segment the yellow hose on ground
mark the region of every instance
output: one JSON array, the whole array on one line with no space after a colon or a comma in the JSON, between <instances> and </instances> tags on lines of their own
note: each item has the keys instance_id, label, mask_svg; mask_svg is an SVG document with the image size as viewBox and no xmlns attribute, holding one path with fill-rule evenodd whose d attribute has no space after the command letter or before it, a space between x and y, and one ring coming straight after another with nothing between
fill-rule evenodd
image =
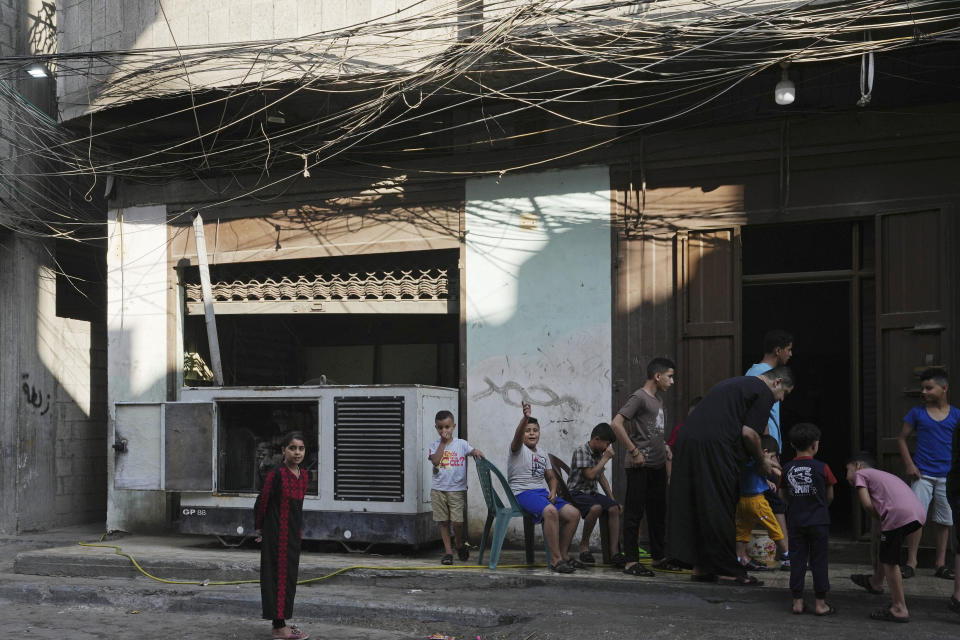
<instances>
[{"instance_id":1,"label":"yellow hose on ground","mask_svg":"<svg viewBox=\"0 0 960 640\"><path fill-rule=\"evenodd\" d=\"M135 568L146 577L165 584L204 586L225 586L245 584L259 584L259 579L228 581L209 581L171 580L158 577L151 574L142 568L133 555L123 551L119 545L103 544L104 539L108 533L104 533L96 543L79 541L78 545L86 547L113 549L115 554L128 558ZM353 570L400 571L438 571L461 570L474 570L489 569L484 565L453 565L406 567L395 567L355 565L339 569L323 576L299 580L296 584L301 585L322 581ZM497 569L541 568L545 568L546 564L519 564L515 565L498 565ZM666 573L688 573L685 571L669 571Z\"/></svg>"}]
</instances>

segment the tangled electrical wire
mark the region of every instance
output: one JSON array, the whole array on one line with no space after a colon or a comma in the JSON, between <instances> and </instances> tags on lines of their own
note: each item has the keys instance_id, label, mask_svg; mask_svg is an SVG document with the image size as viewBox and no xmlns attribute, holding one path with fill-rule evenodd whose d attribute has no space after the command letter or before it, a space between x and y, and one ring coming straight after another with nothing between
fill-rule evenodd
<instances>
[{"instance_id":1,"label":"tangled electrical wire","mask_svg":"<svg viewBox=\"0 0 960 640\"><path fill-rule=\"evenodd\" d=\"M59 77L61 110L69 117L62 125L29 106L8 84L0 83L0 107L16 119L15 133L5 128L2 136L17 149L18 171L6 167L0 176L7 188L5 225L38 233L71 234L97 216L89 205L90 192L78 194L77 184L95 185L103 175L153 183L227 176L252 176L214 194L201 208L279 191L316 170L343 171L346 165L379 177L401 172L429 178L503 173L545 164L615 142L650 127L702 109L750 78L781 63L815 63L959 39L960 2L874 0L770 2L743 0L660 1L522 0L422 0L409 2L398 12L340 28L286 39L219 44L178 42L160 1L157 25L164 23L173 45L158 48L57 53L44 56L0 58L0 77L11 78L40 60ZM507 154L480 162L469 162L470 154L503 143L527 144L523 157ZM548 134L565 139L561 148L540 141Z\"/></svg>"}]
</instances>

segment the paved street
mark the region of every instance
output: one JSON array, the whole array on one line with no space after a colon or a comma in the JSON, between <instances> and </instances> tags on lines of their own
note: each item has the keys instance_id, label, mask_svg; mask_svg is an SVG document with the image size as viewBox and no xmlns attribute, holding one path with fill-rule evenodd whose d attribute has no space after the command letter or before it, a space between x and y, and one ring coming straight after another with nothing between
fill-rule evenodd
<instances>
[{"instance_id":1,"label":"paved street","mask_svg":"<svg viewBox=\"0 0 960 640\"><path fill-rule=\"evenodd\" d=\"M767 638L802 639L814 637L849 638L869 636L872 640L899 639L909 633L912 640L960 637L960 616L947 611L944 602L927 599L911 603L914 620L908 626L867 620L867 612L883 603L883 598L842 591L830 599L841 611L834 618L789 615L789 596L781 591L693 585L675 586L646 581L638 584L636 590L591 592L555 586L524 588L498 588L434 589L427 580L420 588L364 585L306 587L303 594L312 600L324 593L365 603L368 611L345 619L300 618L295 621L317 638L373 640L426 638L434 632L474 640L556 640L576 638ZM269 624L256 619L257 611L233 615L211 606L209 613L165 611L108 606L18 603L0 608L0 623L7 632L2 637L85 640L126 637L146 640L193 637L235 639L269 638ZM525 611L521 618L501 625L493 615L482 625L471 615L472 625L434 619L431 611L440 603L482 605L491 611ZM422 613L397 618L392 603L423 604ZM256 589L255 585L238 589Z\"/></svg>"},{"instance_id":2,"label":"paved street","mask_svg":"<svg viewBox=\"0 0 960 640\"><path fill-rule=\"evenodd\" d=\"M851 584L846 574L866 569L857 560L863 549L839 546L831 570L833 589L830 600L839 610L837 617L791 616L785 572L764 573L767 587L745 588L691 583L685 575L661 574L652 579L634 579L602 567L557 577L542 569L457 570L453 568L424 568L436 562L435 549L412 556L313 552L303 555L301 577L318 577L355 564L391 566L405 570L355 570L298 588L295 622L318 638L341 640L424 640L436 632L467 640L542 640L664 638L754 638L758 640L803 638L936 639L960 637L960 616L945 608L951 583L930 577L927 569L905 584L913 622L903 625L870 621L867 615L885 602L884 596L870 596ZM81 547L75 541L96 539L96 527L0 539L0 638L65 638L71 640L134 638L145 640L177 638L269 639L269 624L259 619L258 584L196 586L160 583L130 570L130 559L116 555L112 549ZM168 578L232 580L256 576L256 549L222 549L203 538L124 536L114 540L156 575ZM519 560L519 551L505 552L510 561Z\"/></svg>"}]
</instances>

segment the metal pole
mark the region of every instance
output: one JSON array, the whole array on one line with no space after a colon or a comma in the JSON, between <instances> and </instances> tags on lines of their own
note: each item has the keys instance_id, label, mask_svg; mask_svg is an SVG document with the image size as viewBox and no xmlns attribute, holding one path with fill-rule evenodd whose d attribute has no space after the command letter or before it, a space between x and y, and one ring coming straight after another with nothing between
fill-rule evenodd
<instances>
[{"instance_id":1,"label":"metal pole","mask_svg":"<svg viewBox=\"0 0 960 640\"><path fill-rule=\"evenodd\" d=\"M198 214L194 219L193 223L198 260L205 314L207 332L211 362L214 378L215 386L223 386L223 375L213 302L212 290L210 279L202 217Z\"/></svg>"}]
</instances>

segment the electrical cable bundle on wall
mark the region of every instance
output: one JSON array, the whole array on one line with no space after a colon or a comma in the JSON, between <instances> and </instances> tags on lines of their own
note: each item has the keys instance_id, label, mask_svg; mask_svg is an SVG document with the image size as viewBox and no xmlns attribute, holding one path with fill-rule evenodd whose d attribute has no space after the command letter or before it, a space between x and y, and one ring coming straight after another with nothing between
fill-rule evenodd
<instances>
[{"instance_id":1,"label":"electrical cable bundle on wall","mask_svg":"<svg viewBox=\"0 0 960 640\"><path fill-rule=\"evenodd\" d=\"M76 237L85 226L103 223L86 200L103 175L153 184L218 176L257 176L254 182L180 215L247 197L268 196L319 168L353 166L374 176L408 169L429 151L431 137L492 128L499 133L449 143L448 152L462 153L560 131L571 146L560 151L530 146L532 157L512 162L508 154L495 165L459 168L419 165L420 176L495 175L549 163L622 140L650 126L702 109L748 79L787 60L793 65L838 60L959 38L960 3L931 1L854 0L829 4L815 1L775 4L760 11L748 0L631 2L571 0L507 0L466 3L452 0L437 4L416 1L397 13L334 30L286 39L128 50L65 52L43 56L0 58L0 77L12 78L40 59L65 83L79 76L95 98L82 105L86 113L68 128L32 108L7 84L0 83L0 110L13 115L18 126L0 135L17 148L17 171L8 162L0 174L0 188L6 187L4 225L32 234ZM306 98L333 106L297 122L267 131L268 114ZM120 123L114 116L148 100L172 102L169 111ZM581 104L611 102L609 111L589 118L578 114ZM172 137L170 124L187 118L192 128ZM546 117L517 130L528 113Z\"/></svg>"}]
</instances>

